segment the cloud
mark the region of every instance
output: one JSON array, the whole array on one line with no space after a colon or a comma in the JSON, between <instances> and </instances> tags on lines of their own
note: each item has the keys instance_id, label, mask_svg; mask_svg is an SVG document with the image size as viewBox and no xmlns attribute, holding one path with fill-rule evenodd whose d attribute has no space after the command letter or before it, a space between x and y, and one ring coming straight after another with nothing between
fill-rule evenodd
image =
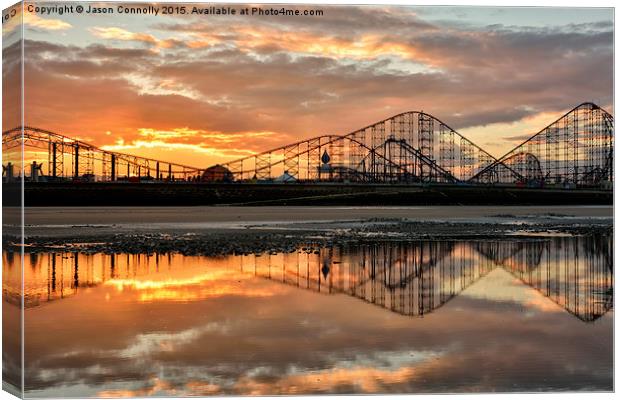
<instances>
[{"instance_id":1,"label":"cloud","mask_svg":"<svg viewBox=\"0 0 620 400\"><path fill-rule=\"evenodd\" d=\"M57 19L45 18L41 17L35 13L29 12L23 13L21 7L14 7L12 10L16 13L10 17L5 23L3 22L2 28L3 40L6 40L9 34L20 32L22 24L26 27L34 30L47 31L62 31L72 28L71 24L65 21Z\"/></svg>"},{"instance_id":2,"label":"cloud","mask_svg":"<svg viewBox=\"0 0 620 400\"><path fill-rule=\"evenodd\" d=\"M134 33L118 27L94 27L88 29L92 34L98 38L122 41L134 41L152 45L156 48L170 48L179 43L172 39L162 40L157 38L151 34L143 33Z\"/></svg>"},{"instance_id":3,"label":"cloud","mask_svg":"<svg viewBox=\"0 0 620 400\"><path fill-rule=\"evenodd\" d=\"M248 149L226 148L219 148L202 144L177 143L155 139L147 140L132 140L126 143L120 139L117 144L100 146L104 150L126 153L151 158L157 158L171 162L183 160L183 164L198 167L205 167L204 158L208 157L222 162L254 154L254 152Z\"/></svg>"},{"instance_id":4,"label":"cloud","mask_svg":"<svg viewBox=\"0 0 620 400\"><path fill-rule=\"evenodd\" d=\"M34 13L26 12L24 15L23 20L24 24L28 26L45 30L52 31L66 30L72 28L72 25L68 22L56 19L43 18Z\"/></svg>"},{"instance_id":5,"label":"cloud","mask_svg":"<svg viewBox=\"0 0 620 400\"><path fill-rule=\"evenodd\" d=\"M525 135L521 135L505 137L504 136L503 140L512 142L516 142L520 143L525 141L529 139L534 135L531 134L523 134Z\"/></svg>"},{"instance_id":6,"label":"cloud","mask_svg":"<svg viewBox=\"0 0 620 400\"><path fill-rule=\"evenodd\" d=\"M406 8L376 7L328 7L325 18L257 19L250 25L240 16L210 20L208 25L199 19L169 20L131 31L121 26L100 26L90 29L96 41L86 45L67 45L55 40L26 40L29 123L53 130L91 135L97 145L113 145L109 130L129 143L140 138L139 129L147 127L162 132L186 127L193 131L215 132L243 142L244 150L257 151L322 134L344 134L403 111L420 110L430 113L459 131L479 130L487 135L474 141L499 143L492 152L497 156L508 150L510 137L526 134L524 121L536 115L559 115L582 101L594 99L603 104L612 104L612 28L605 23L546 28L509 27L498 25L485 28L429 23ZM248 137L234 136L243 132L270 132L274 134Z\"/></svg>"},{"instance_id":7,"label":"cloud","mask_svg":"<svg viewBox=\"0 0 620 400\"><path fill-rule=\"evenodd\" d=\"M198 395L202 393L223 394L344 393L391 393L450 392L611 389L613 374L613 315L605 315L594 324L585 324L546 299L547 305L531 301L542 297L534 289L520 283L504 270L496 269L424 318L406 318L349 296L329 296L282 283L278 261L258 258L259 269L273 271L273 280L255 277L252 260L246 258L246 268L239 270L241 259L175 256L144 259L136 275L132 275L135 261L117 257L117 277L102 285L93 285L61 300L27 310L24 324L30 351L26 353L26 390L41 390L50 395L77 387L82 396L148 394ZM107 265L106 260L90 255L86 265ZM67 334L48 335L49 329L58 329L60 320ZM168 296L171 289L177 290L176 302Z\"/></svg>"}]
</instances>

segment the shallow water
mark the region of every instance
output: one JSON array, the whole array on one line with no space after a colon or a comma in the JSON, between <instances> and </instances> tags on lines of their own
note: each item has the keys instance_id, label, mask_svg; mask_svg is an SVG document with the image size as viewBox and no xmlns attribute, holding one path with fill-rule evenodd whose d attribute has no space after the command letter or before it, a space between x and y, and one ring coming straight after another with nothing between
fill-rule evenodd
<instances>
[{"instance_id":1,"label":"shallow water","mask_svg":"<svg viewBox=\"0 0 620 400\"><path fill-rule=\"evenodd\" d=\"M582 390L613 390L613 290L612 239L609 235L584 237L546 237L533 240L376 242L328 248L301 248L292 253L213 257L184 256L176 254L122 255L57 253L27 254L25 258L25 333L26 397L193 395L225 394L388 393ZM4 253L5 301L16 303L19 295L11 293L10 282L19 281L18 254Z\"/></svg>"}]
</instances>

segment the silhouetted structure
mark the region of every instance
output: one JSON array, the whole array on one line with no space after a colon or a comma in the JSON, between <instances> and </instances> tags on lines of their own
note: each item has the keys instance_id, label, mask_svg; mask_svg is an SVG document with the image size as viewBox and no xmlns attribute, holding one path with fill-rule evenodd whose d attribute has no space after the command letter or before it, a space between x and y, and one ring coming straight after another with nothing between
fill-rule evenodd
<instances>
[{"instance_id":1,"label":"silhouetted structure","mask_svg":"<svg viewBox=\"0 0 620 400\"><path fill-rule=\"evenodd\" d=\"M16 128L3 133L3 151L8 152L22 145L45 152L48 159L26 160L31 166L30 179L41 182L64 181L147 181L262 182L282 183L329 182L421 184L488 185L571 188L584 187L610 189L613 178L613 117L595 104L583 103L499 159L494 157L435 117L419 111L405 112L344 135L323 135L204 169L99 149L89 144L63 135L32 127ZM15 164L6 164L2 170L5 181L17 180Z\"/></svg>"}]
</instances>

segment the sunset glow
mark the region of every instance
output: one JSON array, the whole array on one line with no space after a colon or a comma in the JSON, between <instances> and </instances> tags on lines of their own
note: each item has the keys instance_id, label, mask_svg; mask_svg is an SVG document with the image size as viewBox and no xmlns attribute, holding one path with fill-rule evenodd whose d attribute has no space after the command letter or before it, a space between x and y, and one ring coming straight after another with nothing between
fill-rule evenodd
<instances>
[{"instance_id":1,"label":"sunset glow","mask_svg":"<svg viewBox=\"0 0 620 400\"><path fill-rule=\"evenodd\" d=\"M432 114L498 156L582 101L595 101L612 112L612 18L607 10L523 10L523 18L516 20L507 14L477 8L324 7L324 16L285 18L274 16L258 18L233 16L206 19L192 16L119 15L115 18L72 14L45 16L25 12L25 105L28 110L27 124L85 139L102 148L205 167L323 134L345 134L368 124L407 110L421 110ZM16 24L2 26L8 41L17 36ZM458 13L466 13L474 23L460 23ZM2 124L8 129L15 123L6 115ZM538 23L538 14L546 14L547 26Z\"/></svg>"}]
</instances>

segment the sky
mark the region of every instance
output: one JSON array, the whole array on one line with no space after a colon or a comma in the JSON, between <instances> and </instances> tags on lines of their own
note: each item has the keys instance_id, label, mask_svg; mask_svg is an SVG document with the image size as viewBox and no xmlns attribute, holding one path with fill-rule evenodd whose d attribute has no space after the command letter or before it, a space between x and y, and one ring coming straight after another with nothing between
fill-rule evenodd
<instances>
[{"instance_id":1,"label":"sky","mask_svg":"<svg viewBox=\"0 0 620 400\"><path fill-rule=\"evenodd\" d=\"M24 67L26 124L76 137L106 149L205 167L322 134L345 134L404 111L423 111L433 115L498 158L581 102L592 101L613 112L613 10L609 8L525 8L361 6L298 6L302 9L322 9L323 16L118 15L117 4L109 3L115 14L24 14ZM17 64L10 57L19 55L17 19L3 25L4 81L19 81ZM3 119L3 130L12 128L9 115ZM5 88L5 99L12 92Z\"/></svg>"}]
</instances>

